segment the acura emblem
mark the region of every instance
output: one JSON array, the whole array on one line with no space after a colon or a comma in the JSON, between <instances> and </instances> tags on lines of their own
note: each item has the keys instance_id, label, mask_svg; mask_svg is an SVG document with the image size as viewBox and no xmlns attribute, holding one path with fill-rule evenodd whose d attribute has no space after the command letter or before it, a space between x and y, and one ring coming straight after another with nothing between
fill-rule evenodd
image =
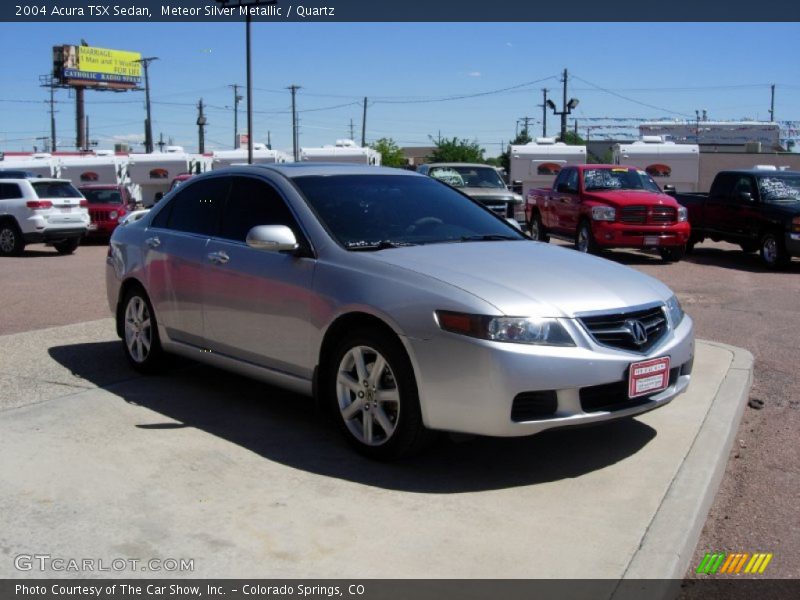
<instances>
[{"instance_id":1,"label":"acura emblem","mask_svg":"<svg viewBox=\"0 0 800 600\"><path fill-rule=\"evenodd\" d=\"M624 326L630 334L634 342L637 346L641 346L647 342L647 332L643 323L638 320L629 319L625 321Z\"/></svg>"}]
</instances>

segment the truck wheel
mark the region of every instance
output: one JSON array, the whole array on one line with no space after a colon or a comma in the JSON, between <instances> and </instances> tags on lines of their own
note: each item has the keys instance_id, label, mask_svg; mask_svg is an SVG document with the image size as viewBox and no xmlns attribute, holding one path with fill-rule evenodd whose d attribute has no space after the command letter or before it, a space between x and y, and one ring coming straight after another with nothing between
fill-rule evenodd
<instances>
[{"instance_id":1,"label":"truck wheel","mask_svg":"<svg viewBox=\"0 0 800 600\"><path fill-rule=\"evenodd\" d=\"M762 236L760 244L760 256L768 268L773 269L779 269L788 265L790 258L785 249L781 235L774 232L768 232Z\"/></svg>"},{"instance_id":2,"label":"truck wheel","mask_svg":"<svg viewBox=\"0 0 800 600\"><path fill-rule=\"evenodd\" d=\"M15 223L7 221L0 224L0 255L7 256L20 256L24 249L25 244L21 233Z\"/></svg>"},{"instance_id":3,"label":"truck wheel","mask_svg":"<svg viewBox=\"0 0 800 600\"><path fill-rule=\"evenodd\" d=\"M60 242L54 243L54 247L60 255L68 255L73 253L77 248L80 242L80 238L75 238L66 239Z\"/></svg>"},{"instance_id":4,"label":"truck wheel","mask_svg":"<svg viewBox=\"0 0 800 600\"><path fill-rule=\"evenodd\" d=\"M677 246L671 247L660 248L659 252L663 261L666 262L677 262L681 260L684 256L686 252L686 248L683 246Z\"/></svg>"},{"instance_id":5,"label":"truck wheel","mask_svg":"<svg viewBox=\"0 0 800 600\"><path fill-rule=\"evenodd\" d=\"M534 212L531 217L529 224L529 229L532 240L548 243L550 237L546 234L542 223L540 214L538 212Z\"/></svg>"},{"instance_id":6,"label":"truck wheel","mask_svg":"<svg viewBox=\"0 0 800 600\"><path fill-rule=\"evenodd\" d=\"M592 233L590 224L584 220L579 225L575 240L575 249L583 253L596 254L599 250Z\"/></svg>"},{"instance_id":7,"label":"truck wheel","mask_svg":"<svg viewBox=\"0 0 800 600\"><path fill-rule=\"evenodd\" d=\"M360 453L370 458L381 460L392 460L411 455L428 445L435 435L423 425L416 382L412 366L402 345L396 337L386 332L370 328L355 330L345 336L329 356L321 383L325 400L346 440Z\"/></svg>"}]
</instances>

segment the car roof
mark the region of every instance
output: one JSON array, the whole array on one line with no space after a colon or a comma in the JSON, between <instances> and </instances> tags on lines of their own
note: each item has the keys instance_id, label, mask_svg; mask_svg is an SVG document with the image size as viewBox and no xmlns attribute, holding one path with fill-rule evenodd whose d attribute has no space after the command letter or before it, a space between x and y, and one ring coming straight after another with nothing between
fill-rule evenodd
<instances>
[{"instance_id":1,"label":"car roof","mask_svg":"<svg viewBox=\"0 0 800 600\"><path fill-rule=\"evenodd\" d=\"M493 169L496 168L492 165L480 163L453 162L443 162L441 163L426 163L425 166L430 167L478 167L489 168Z\"/></svg>"},{"instance_id":2,"label":"car roof","mask_svg":"<svg viewBox=\"0 0 800 600\"><path fill-rule=\"evenodd\" d=\"M746 169L724 169L718 173L730 173L742 175L766 175L771 177L790 176L796 177L796 176L800 175L800 171L794 170L767 169L750 168Z\"/></svg>"},{"instance_id":3,"label":"car roof","mask_svg":"<svg viewBox=\"0 0 800 600\"><path fill-rule=\"evenodd\" d=\"M405 169L367 165L340 163L323 163L285 163L271 164L239 165L213 171L213 173L250 173L260 170L265 170L278 172L288 178L294 178L308 176L355 175L397 175L415 177L423 177L419 174Z\"/></svg>"},{"instance_id":4,"label":"car roof","mask_svg":"<svg viewBox=\"0 0 800 600\"><path fill-rule=\"evenodd\" d=\"M14 178L3 178L2 181L4 183L21 183L25 182L36 183L51 183L55 182L62 183L70 183L71 185L71 180L67 179L37 177L29 178L18 177Z\"/></svg>"},{"instance_id":5,"label":"car roof","mask_svg":"<svg viewBox=\"0 0 800 600\"><path fill-rule=\"evenodd\" d=\"M117 189L125 187L119 184L100 184L94 183L88 184L80 184L77 189Z\"/></svg>"}]
</instances>

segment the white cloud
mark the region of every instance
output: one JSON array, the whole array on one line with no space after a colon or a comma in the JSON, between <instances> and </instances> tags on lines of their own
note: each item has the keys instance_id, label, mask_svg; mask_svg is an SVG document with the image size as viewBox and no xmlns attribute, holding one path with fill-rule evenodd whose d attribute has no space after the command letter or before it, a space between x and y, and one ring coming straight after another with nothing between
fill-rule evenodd
<instances>
[{"instance_id":1,"label":"white cloud","mask_svg":"<svg viewBox=\"0 0 800 600\"><path fill-rule=\"evenodd\" d=\"M481 72L477 71L473 71L466 74L470 77L481 77Z\"/></svg>"},{"instance_id":2,"label":"white cloud","mask_svg":"<svg viewBox=\"0 0 800 600\"><path fill-rule=\"evenodd\" d=\"M117 142L127 142L140 143L144 141L144 135L137 133L129 133L131 134L118 135L114 135L111 139Z\"/></svg>"}]
</instances>

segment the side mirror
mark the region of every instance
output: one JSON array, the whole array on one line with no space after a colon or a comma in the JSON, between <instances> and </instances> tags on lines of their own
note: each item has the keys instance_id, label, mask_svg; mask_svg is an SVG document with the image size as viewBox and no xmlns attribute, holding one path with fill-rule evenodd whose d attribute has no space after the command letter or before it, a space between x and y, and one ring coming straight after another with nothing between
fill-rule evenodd
<instances>
[{"instance_id":1,"label":"side mirror","mask_svg":"<svg viewBox=\"0 0 800 600\"><path fill-rule=\"evenodd\" d=\"M672 195L674 196L676 193L676 189L674 185L670 184L667 184L663 186L663 191L665 194Z\"/></svg>"},{"instance_id":2,"label":"side mirror","mask_svg":"<svg viewBox=\"0 0 800 600\"><path fill-rule=\"evenodd\" d=\"M744 202L752 202L753 200L752 194L750 192L746 192L742 191L743 192L739 192L737 196L739 200L743 201Z\"/></svg>"},{"instance_id":3,"label":"side mirror","mask_svg":"<svg viewBox=\"0 0 800 600\"><path fill-rule=\"evenodd\" d=\"M260 250L275 252L290 252L295 251L300 247L293 232L290 228L284 225L262 225L253 227L248 233L246 237L246 244L250 247Z\"/></svg>"}]
</instances>

